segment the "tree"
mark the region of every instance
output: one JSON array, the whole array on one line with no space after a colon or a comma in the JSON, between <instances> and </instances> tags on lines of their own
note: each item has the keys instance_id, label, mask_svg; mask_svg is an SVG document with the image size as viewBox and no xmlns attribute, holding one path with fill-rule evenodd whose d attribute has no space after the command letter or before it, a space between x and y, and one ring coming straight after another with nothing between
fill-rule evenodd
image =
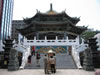
<instances>
[{"instance_id":1,"label":"tree","mask_svg":"<svg viewBox=\"0 0 100 75\"><path fill-rule=\"evenodd\" d=\"M98 32L99 34L99 31L86 31L82 33L81 36L83 39L87 40L92 37L94 37L94 34L95 36Z\"/></svg>"}]
</instances>

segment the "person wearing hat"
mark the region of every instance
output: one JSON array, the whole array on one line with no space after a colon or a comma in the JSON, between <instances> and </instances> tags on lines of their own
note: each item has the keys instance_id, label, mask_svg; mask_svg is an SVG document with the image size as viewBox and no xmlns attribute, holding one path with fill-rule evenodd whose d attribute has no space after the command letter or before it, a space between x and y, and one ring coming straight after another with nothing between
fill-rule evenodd
<instances>
[{"instance_id":1,"label":"person wearing hat","mask_svg":"<svg viewBox=\"0 0 100 75\"><path fill-rule=\"evenodd\" d=\"M49 50L48 53L49 58L48 62L49 60L49 65L52 73L55 73L56 71L55 67L56 61L55 57L54 56L55 52L53 50Z\"/></svg>"},{"instance_id":2,"label":"person wearing hat","mask_svg":"<svg viewBox=\"0 0 100 75\"><path fill-rule=\"evenodd\" d=\"M51 55L49 60L50 62L51 72L54 73L56 72L55 66L56 62L56 59L52 56Z\"/></svg>"}]
</instances>

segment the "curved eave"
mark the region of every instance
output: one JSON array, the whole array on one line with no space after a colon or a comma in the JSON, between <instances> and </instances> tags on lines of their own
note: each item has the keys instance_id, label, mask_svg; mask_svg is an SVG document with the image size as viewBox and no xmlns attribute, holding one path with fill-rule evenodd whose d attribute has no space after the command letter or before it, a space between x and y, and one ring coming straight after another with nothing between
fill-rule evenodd
<instances>
[{"instance_id":1,"label":"curved eave","mask_svg":"<svg viewBox=\"0 0 100 75\"><path fill-rule=\"evenodd\" d=\"M72 23L69 21L63 21L65 22L59 21L61 22L54 21L42 22L34 21L30 24L42 25L61 25L69 23Z\"/></svg>"},{"instance_id":2,"label":"curved eave","mask_svg":"<svg viewBox=\"0 0 100 75\"><path fill-rule=\"evenodd\" d=\"M38 13L36 13L35 16L34 16L30 18L24 18L23 20L26 24L30 24L32 21L33 20L37 17L38 17Z\"/></svg>"},{"instance_id":3,"label":"curved eave","mask_svg":"<svg viewBox=\"0 0 100 75\"><path fill-rule=\"evenodd\" d=\"M16 29L23 35L25 35L27 32L27 34L31 32L35 32L35 30L31 28L34 28L34 26L41 25L66 25L66 27L69 23L70 25L68 26L72 28L70 29L69 27L68 31L70 32L73 32L80 35L80 34L86 30L88 29L85 27L80 27L76 26L70 22L66 22L56 23L49 24L51 23L47 24L49 23L44 23L34 22L27 27L20 29ZM31 30L33 31L28 32L26 31Z\"/></svg>"},{"instance_id":4,"label":"curved eave","mask_svg":"<svg viewBox=\"0 0 100 75\"><path fill-rule=\"evenodd\" d=\"M80 18L75 17L71 17L67 14L64 12L64 16L70 20L71 20L72 23L76 25L80 20Z\"/></svg>"},{"instance_id":5,"label":"curved eave","mask_svg":"<svg viewBox=\"0 0 100 75\"><path fill-rule=\"evenodd\" d=\"M87 28L86 27L82 27L81 25L81 27L77 26L76 26L72 23L70 21L60 22L54 22L56 23L52 22L48 23L49 22L38 22L34 21L30 24L35 25L33 24L38 25L65 25L69 24L73 27L80 29L83 31L87 30Z\"/></svg>"},{"instance_id":6,"label":"curved eave","mask_svg":"<svg viewBox=\"0 0 100 75\"><path fill-rule=\"evenodd\" d=\"M87 31L87 28L83 28L77 27L78 33L79 35L85 31L86 29Z\"/></svg>"},{"instance_id":7,"label":"curved eave","mask_svg":"<svg viewBox=\"0 0 100 75\"><path fill-rule=\"evenodd\" d=\"M28 26L23 28L16 28L17 31L23 35L25 35L26 32L27 34L27 29L29 29L33 26L31 25Z\"/></svg>"},{"instance_id":8,"label":"curved eave","mask_svg":"<svg viewBox=\"0 0 100 75\"><path fill-rule=\"evenodd\" d=\"M51 14L36 12L38 13L34 14L36 15L30 18L26 18L25 20L25 17L23 21L27 24L31 24L30 23L36 19L34 18L39 18L40 15L40 17L43 16L41 17L49 16L47 17L52 16L59 16L64 17L71 21L72 23L76 25L80 20L80 18L72 17L71 17L64 12L60 13L52 14L51 16Z\"/></svg>"},{"instance_id":9,"label":"curved eave","mask_svg":"<svg viewBox=\"0 0 100 75\"><path fill-rule=\"evenodd\" d=\"M72 28L68 31L73 32L79 35L86 30L88 29L85 27L80 27L73 25L75 24L70 23L70 25Z\"/></svg>"},{"instance_id":10,"label":"curved eave","mask_svg":"<svg viewBox=\"0 0 100 75\"><path fill-rule=\"evenodd\" d=\"M41 17L46 16L61 16L62 14L63 13L59 13L50 15L46 13L36 12L38 13L34 14L36 15L30 18L24 18L23 20L26 24L30 24L33 20L34 21L35 18L41 16L39 17L43 16Z\"/></svg>"}]
</instances>

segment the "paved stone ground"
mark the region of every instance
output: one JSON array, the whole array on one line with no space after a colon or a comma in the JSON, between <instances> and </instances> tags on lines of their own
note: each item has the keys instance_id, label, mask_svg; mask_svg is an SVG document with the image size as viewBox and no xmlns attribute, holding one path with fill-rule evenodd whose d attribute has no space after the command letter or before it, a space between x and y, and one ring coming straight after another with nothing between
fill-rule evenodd
<instances>
[{"instance_id":1,"label":"paved stone ground","mask_svg":"<svg viewBox=\"0 0 100 75\"><path fill-rule=\"evenodd\" d=\"M65 53L66 54L57 54L56 57L56 68L61 69L76 69L76 66L71 56ZM43 69L43 64L44 66L43 60L44 56L45 55L41 54L40 65L40 67L38 67L36 61L36 57L34 56L32 56L32 64L26 64L25 69Z\"/></svg>"},{"instance_id":2,"label":"paved stone ground","mask_svg":"<svg viewBox=\"0 0 100 75\"><path fill-rule=\"evenodd\" d=\"M16 71L8 71L5 69L0 69L0 75L45 75L44 72L44 70L42 69L27 69ZM76 69L58 69L56 73L54 74L47 74L50 75L94 75L95 71L88 71Z\"/></svg>"}]
</instances>

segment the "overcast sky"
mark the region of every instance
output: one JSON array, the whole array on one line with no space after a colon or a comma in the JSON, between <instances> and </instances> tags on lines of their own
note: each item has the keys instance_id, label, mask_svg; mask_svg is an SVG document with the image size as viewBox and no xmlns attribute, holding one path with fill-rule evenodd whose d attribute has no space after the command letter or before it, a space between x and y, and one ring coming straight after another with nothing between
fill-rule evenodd
<instances>
[{"instance_id":1,"label":"overcast sky","mask_svg":"<svg viewBox=\"0 0 100 75\"><path fill-rule=\"evenodd\" d=\"M23 18L24 16L24 18L29 17L31 17L35 15L37 11L35 10L37 9L41 12L45 12L49 10L50 8L50 3L54 4L53 5L53 9L58 12L60 12L65 11L69 16L74 17L80 17L80 21L81 20L77 25L81 26L85 25L83 26L88 26L88 28L94 28L96 30L100 30L100 0L14 0L14 7L13 16L13 20L22 20Z\"/></svg>"}]
</instances>

